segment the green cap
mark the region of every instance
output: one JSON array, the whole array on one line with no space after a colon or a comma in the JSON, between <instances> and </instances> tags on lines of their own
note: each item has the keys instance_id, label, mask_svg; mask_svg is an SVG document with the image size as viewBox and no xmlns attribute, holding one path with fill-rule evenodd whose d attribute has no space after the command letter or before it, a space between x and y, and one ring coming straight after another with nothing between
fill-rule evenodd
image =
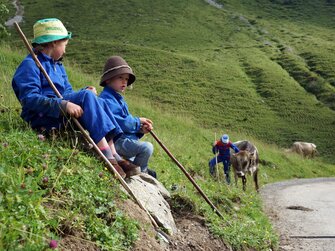
<instances>
[{"instance_id":1,"label":"green cap","mask_svg":"<svg viewBox=\"0 0 335 251\"><path fill-rule=\"evenodd\" d=\"M70 39L72 35L72 33L67 31L67 30L63 24L59 19L53 18L48 18L46 19L39 20L34 24L33 28L34 34L34 38L32 41L33 44L41 44L50 42L63 39Z\"/></svg>"}]
</instances>

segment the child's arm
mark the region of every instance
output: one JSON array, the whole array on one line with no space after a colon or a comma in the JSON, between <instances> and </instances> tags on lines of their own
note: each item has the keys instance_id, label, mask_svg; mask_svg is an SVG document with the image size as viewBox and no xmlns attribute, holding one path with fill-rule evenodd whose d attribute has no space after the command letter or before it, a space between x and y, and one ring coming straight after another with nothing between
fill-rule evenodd
<instances>
[{"instance_id":1,"label":"child's arm","mask_svg":"<svg viewBox=\"0 0 335 251\"><path fill-rule=\"evenodd\" d=\"M236 152L234 153L238 153L240 150L239 149L235 144L231 143L230 147L231 145L231 148Z\"/></svg>"},{"instance_id":2,"label":"child's arm","mask_svg":"<svg viewBox=\"0 0 335 251\"><path fill-rule=\"evenodd\" d=\"M62 74L62 76L64 80L64 92L63 92L64 94L70 92L74 91L73 90L72 86L69 81L68 78L66 71L63 65L61 64L60 63L60 67Z\"/></svg>"},{"instance_id":3,"label":"child's arm","mask_svg":"<svg viewBox=\"0 0 335 251\"><path fill-rule=\"evenodd\" d=\"M217 141L215 141L212 147L212 151L214 155L215 154L218 152Z\"/></svg>"},{"instance_id":4,"label":"child's arm","mask_svg":"<svg viewBox=\"0 0 335 251\"><path fill-rule=\"evenodd\" d=\"M68 101L64 101L66 102L64 105L63 110L68 114L73 117L78 118L82 116L83 112L83 111L82 107L74 103Z\"/></svg>"},{"instance_id":5,"label":"child's arm","mask_svg":"<svg viewBox=\"0 0 335 251\"><path fill-rule=\"evenodd\" d=\"M55 97L48 97L45 95L43 95L42 88L41 84L40 71L37 67L34 61L32 60L24 60L19 67L16 72L13 79L12 85L16 95L21 103L22 107L30 110L36 113L42 113L55 118L60 117L62 104L61 106L62 99Z\"/></svg>"},{"instance_id":6,"label":"child's arm","mask_svg":"<svg viewBox=\"0 0 335 251\"><path fill-rule=\"evenodd\" d=\"M140 133L141 125L140 118L132 116L129 112L127 107L123 107L123 110L120 105L115 99L111 99L111 98L107 99L103 98L104 101L108 107L109 107L113 114L117 123L118 123L121 128L123 132L127 133L132 134Z\"/></svg>"},{"instance_id":7,"label":"child's arm","mask_svg":"<svg viewBox=\"0 0 335 251\"><path fill-rule=\"evenodd\" d=\"M141 128L141 132L145 134L152 130L153 130L153 123L150 119L144 118L140 118Z\"/></svg>"},{"instance_id":8,"label":"child's arm","mask_svg":"<svg viewBox=\"0 0 335 251\"><path fill-rule=\"evenodd\" d=\"M96 95L97 95L97 91L95 87L93 86L87 86L86 89L91 91Z\"/></svg>"}]
</instances>

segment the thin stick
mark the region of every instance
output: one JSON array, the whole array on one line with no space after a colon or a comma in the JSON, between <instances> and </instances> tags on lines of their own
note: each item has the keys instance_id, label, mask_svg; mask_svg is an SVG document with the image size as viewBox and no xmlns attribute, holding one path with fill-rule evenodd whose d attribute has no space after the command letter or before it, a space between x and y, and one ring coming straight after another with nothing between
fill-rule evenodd
<instances>
[{"instance_id":1,"label":"thin stick","mask_svg":"<svg viewBox=\"0 0 335 251\"><path fill-rule=\"evenodd\" d=\"M218 161L218 153L215 153L216 165L215 166L216 172L216 176L219 182L220 180L219 174ZM215 133L215 136L214 145L216 141L216 131Z\"/></svg>"},{"instance_id":2,"label":"thin stick","mask_svg":"<svg viewBox=\"0 0 335 251\"><path fill-rule=\"evenodd\" d=\"M189 174L179 161L174 157L171 153L159 139L153 131L151 129L150 133L154 138L157 142L163 149L168 155L177 165L183 172L188 179L190 180L193 185L202 196L205 200L212 208L217 215L218 215L223 219L224 219L223 215L220 212L215 206L204 193L194 180Z\"/></svg>"},{"instance_id":3,"label":"thin stick","mask_svg":"<svg viewBox=\"0 0 335 251\"><path fill-rule=\"evenodd\" d=\"M73 117L72 118L74 122L88 142L92 144L94 149L107 165L107 168L110 173L117 177L121 184L125 189L133 198L140 207L146 212L157 231L159 229L158 225L154 219L147 210L137 198L130 188L114 167L102 152L93 140L88 134L77 119ZM15 22L14 25L16 29L33 58L36 64L46 78L49 84L53 90L59 98L63 98L62 96L57 89L42 65L41 64L36 55L33 51L27 39L22 31L19 26L17 22Z\"/></svg>"}]
</instances>

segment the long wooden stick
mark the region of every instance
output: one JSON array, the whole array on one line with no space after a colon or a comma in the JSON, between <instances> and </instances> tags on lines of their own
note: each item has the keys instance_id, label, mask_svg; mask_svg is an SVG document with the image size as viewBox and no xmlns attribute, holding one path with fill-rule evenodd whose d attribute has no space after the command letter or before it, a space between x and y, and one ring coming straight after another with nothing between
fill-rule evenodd
<instances>
[{"instance_id":1,"label":"long wooden stick","mask_svg":"<svg viewBox=\"0 0 335 251\"><path fill-rule=\"evenodd\" d=\"M218 215L223 219L224 219L222 214L220 212L215 206L204 193L200 187L198 186L194 180L186 170L183 166L171 153L166 147L160 140L152 130L151 129L150 133L154 138L157 142L163 149L168 155L177 165L183 172L188 179L190 180L193 185L202 196L205 200L211 207L217 215Z\"/></svg>"},{"instance_id":2,"label":"long wooden stick","mask_svg":"<svg viewBox=\"0 0 335 251\"><path fill-rule=\"evenodd\" d=\"M218 161L218 153L215 152L215 157L216 163L215 167L216 171L216 176L219 182L220 180L219 174ZM216 131L215 133L215 136L214 145L216 141Z\"/></svg>"},{"instance_id":3,"label":"long wooden stick","mask_svg":"<svg viewBox=\"0 0 335 251\"><path fill-rule=\"evenodd\" d=\"M134 199L139 206L146 212L157 231L158 229L159 231L159 227L157 223L148 211L143 205L137 198L130 188L119 173L118 173L114 167L102 152L93 140L88 134L77 119L73 117L72 118L73 120L76 125L84 136L88 142L92 144L94 149L107 165L107 167L108 171L117 177L121 184L125 189ZM59 98L63 98L52 81L32 49L27 39L22 31L19 26L17 22L15 22L14 25L16 29L23 41L26 47L29 51L33 58L36 64L46 78L49 84L53 90Z\"/></svg>"}]
</instances>

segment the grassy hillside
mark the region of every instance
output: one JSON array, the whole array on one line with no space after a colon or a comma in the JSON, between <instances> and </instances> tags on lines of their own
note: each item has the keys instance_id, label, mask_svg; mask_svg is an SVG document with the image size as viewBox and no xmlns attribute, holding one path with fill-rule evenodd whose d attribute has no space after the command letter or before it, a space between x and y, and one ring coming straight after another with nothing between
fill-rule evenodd
<instances>
[{"instance_id":1,"label":"grassy hillside","mask_svg":"<svg viewBox=\"0 0 335 251\"><path fill-rule=\"evenodd\" d=\"M0 45L0 61L2 66L0 72L1 85L0 90L0 145L0 199L1 203L0 208L0 250L46 250L51 240L59 241L58 245L61 249L68 250L75 246L79 249L90 248L95 249L99 247L105 250L122 250L130 247L137 237L138 226L134 219L129 219L117 208L116 203L125 199L125 194L110 191L119 191L118 183L109 177L108 173L102 174L103 166L98 160L80 151L81 147L79 143L66 137L58 137L53 140L43 141L37 136L19 116L20 112L20 106L11 89L11 78L17 65L22 60L23 55L11 50L6 46ZM79 82L83 78L76 77ZM90 80L86 76L84 80Z\"/></svg>"},{"instance_id":2,"label":"grassy hillside","mask_svg":"<svg viewBox=\"0 0 335 251\"><path fill-rule=\"evenodd\" d=\"M331 53L335 50L332 42L335 5L321 1L222 1L223 9L218 9L201 0L185 1L129 1L116 4L108 1L55 1L46 3L38 0L33 2L24 0L26 15L23 27L28 36L32 37L32 25L37 19L48 16L58 16L75 35L67 50L69 60L74 61L86 72L98 76L102 70L104 62L108 56L117 54L125 57L134 69L138 79L135 85L136 94L128 95L144 97L167 109L181 115L187 114L195 119L198 125L208 128L238 131L252 135L266 142L288 147L294 140L314 141L325 160L334 163L333 158L335 151L331 144L335 141L334 58ZM312 14L318 8L318 15ZM14 43L21 47L21 42Z\"/></svg>"},{"instance_id":3,"label":"grassy hillside","mask_svg":"<svg viewBox=\"0 0 335 251\"><path fill-rule=\"evenodd\" d=\"M1 139L0 196L1 200L0 241L1 249L39 250L47 246L51 239L58 240L61 248L67 248L79 239L83 249L86 244L108 250L121 250L129 248L137 237L138 225L133 219L128 219L117 207L115 201L124 199L115 181L109 179L108 173L104 173L102 179L100 173L103 167L92 155L78 150L79 145L65 137L41 142L37 137L19 117L19 105L10 87L10 79L18 62L22 59L24 54L12 50L6 46L0 46L1 63L6 66L0 69L0 79L3 84L0 89L1 97L0 131ZM249 178L247 193L243 193L240 188L223 184L222 170L220 182L213 180L208 173L207 161L212 157L210 152L211 144L214 139L213 131L200 128L186 116L177 116L156 107L155 103L142 98L130 98L129 91L126 97L134 114L142 114L155 120L156 133L166 145L193 175L197 182L224 215L225 219L221 220L211 211L184 176L152 138L148 136L144 139L151 141L155 147L155 152L150 164L158 172L159 180L170 190L173 185L179 189L171 192L175 199L173 207L188 207L191 212L204 215L213 233L223 239L235 249L252 248L264 250L277 247L278 239L267 218L261 211L261 202ZM256 144L266 165L261 166L260 179L261 186L267 183L290 178L315 177L330 176L334 174L334 166L315 160L305 160L293 155L287 155L275 145L268 145L250 136L236 132L229 131L233 140L248 138ZM80 88L82 82L90 82L94 80L66 61L70 79L76 88ZM48 182L43 182L44 177L48 177Z\"/></svg>"},{"instance_id":4,"label":"grassy hillside","mask_svg":"<svg viewBox=\"0 0 335 251\"><path fill-rule=\"evenodd\" d=\"M74 35L67 49L65 64L72 84L77 88L90 84L98 85L99 75L107 57L116 54L125 57L135 71L137 80L132 91L125 93L132 113L154 119L156 133L183 165L193 174L197 182L224 215L225 220L221 221L200 198L181 172L169 159L149 135L145 138L154 144L155 152L150 164L158 173L160 181L169 189L176 184L178 191L171 191L174 196L181 196L194 212L204 215L213 233L222 238L235 249L249 249L264 250L275 249L279 240L261 209L261 202L249 178L246 194L239 189L214 180L209 177L207 163L212 156L211 145L214 140L214 131L218 135L228 132L233 140L249 139L257 145L262 161L260 176L261 185L285 179L334 176L334 152L333 143L335 139L334 84L333 30L335 4L324 1L242 1L221 1L224 9L217 9L200 0L186 1L151 1L137 0L121 2L105 1L32 1L24 0L25 20L22 27L28 37L32 38L32 25L38 18L59 17ZM103 168L90 154L76 151L68 140L40 142L19 117L20 107L11 89L10 82L15 68L27 53L13 30L10 46L2 44L0 48L0 110L0 160L0 213L0 249L42 250L50 239L63 240L76 233L82 242L108 250L128 249L137 237L138 223L126 217L113 202L124 199L115 181L110 182L107 172L101 180L99 174ZM283 148L288 146L295 140L313 141L322 155L315 160L306 160L294 155L285 154ZM186 206L175 200L176 207ZM49 180L46 185L42 181L46 175ZM82 187L82 178L88 186ZM317 8L319 17L313 13Z\"/></svg>"}]
</instances>

